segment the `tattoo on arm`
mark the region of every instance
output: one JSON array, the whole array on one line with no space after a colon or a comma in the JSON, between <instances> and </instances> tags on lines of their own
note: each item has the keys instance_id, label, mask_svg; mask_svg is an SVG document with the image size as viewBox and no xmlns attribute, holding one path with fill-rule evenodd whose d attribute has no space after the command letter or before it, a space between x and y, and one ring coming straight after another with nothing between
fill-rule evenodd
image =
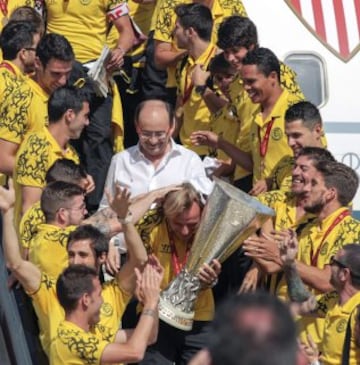
<instances>
[{"instance_id":1,"label":"tattoo on arm","mask_svg":"<svg viewBox=\"0 0 360 365\"><path fill-rule=\"evenodd\" d=\"M296 264L295 263L291 265L285 265L284 270L286 280L288 288L288 293L291 300L295 302L303 302L307 300L312 295L307 289L302 281L296 268Z\"/></svg>"}]
</instances>

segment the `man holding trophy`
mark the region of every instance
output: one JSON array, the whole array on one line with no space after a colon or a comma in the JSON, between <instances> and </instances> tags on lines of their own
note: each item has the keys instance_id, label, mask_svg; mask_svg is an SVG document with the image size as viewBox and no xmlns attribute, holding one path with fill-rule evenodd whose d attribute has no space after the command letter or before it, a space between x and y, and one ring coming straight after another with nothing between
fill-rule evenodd
<instances>
[{"instance_id":1,"label":"man holding trophy","mask_svg":"<svg viewBox=\"0 0 360 365\"><path fill-rule=\"evenodd\" d=\"M201 197L190 183L181 184L181 189L168 193L160 209L155 213L149 213L139 223L140 234L149 253L155 254L164 268L164 277L161 287L163 289L159 305L160 324L157 344L149 347L141 364L187 364L191 357L208 343L208 325L214 314L214 303L211 288L215 284L221 268L220 261L223 262L239 245L244 239L259 227L259 216L264 217L272 214L272 210L265 207L246 194L231 186L218 180L212 193L209 198L205 207Z\"/></svg>"}]
</instances>

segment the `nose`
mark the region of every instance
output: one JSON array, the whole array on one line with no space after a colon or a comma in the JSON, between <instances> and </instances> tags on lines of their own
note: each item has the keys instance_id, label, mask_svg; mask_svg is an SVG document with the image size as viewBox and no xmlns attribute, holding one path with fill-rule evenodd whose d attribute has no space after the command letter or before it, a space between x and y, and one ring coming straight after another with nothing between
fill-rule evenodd
<instances>
[{"instance_id":1,"label":"nose","mask_svg":"<svg viewBox=\"0 0 360 365\"><path fill-rule=\"evenodd\" d=\"M233 53L229 52L224 54L225 58L228 62L233 62L235 59L235 57Z\"/></svg>"},{"instance_id":2,"label":"nose","mask_svg":"<svg viewBox=\"0 0 360 365\"><path fill-rule=\"evenodd\" d=\"M82 261L80 256L78 255L74 255L76 256L73 256L72 260L72 264L79 265L77 264L82 264Z\"/></svg>"},{"instance_id":3,"label":"nose","mask_svg":"<svg viewBox=\"0 0 360 365\"><path fill-rule=\"evenodd\" d=\"M300 173L300 169L299 166L295 165L293 169L293 174L299 174Z\"/></svg>"},{"instance_id":4,"label":"nose","mask_svg":"<svg viewBox=\"0 0 360 365\"><path fill-rule=\"evenodd\" d=\"M65 86L67 82L67 75L63 75L59 78L58 82L60 86Z\"/></svg>"},{"instance_id":5,"label":"nose","mask_svg":"<svg viewBox=\"0 0 360 365\"><path fill-rule=\"evenodd\" d=\"M184 237L185 236L189 235L190 230L189 229L187 225L183 225L185 226L182 226L181 233Z\"/></svg>"},{"instance_id":6,"label":"nose","mask_svg":"<svg viewBox=\"0 0 360 365\"><path fill-rule=\"evenodd\" d=\"M295 146L295 140L291 137L289 135L288 140L288 145L291 147Z\"/></svg>"}]
</instances>

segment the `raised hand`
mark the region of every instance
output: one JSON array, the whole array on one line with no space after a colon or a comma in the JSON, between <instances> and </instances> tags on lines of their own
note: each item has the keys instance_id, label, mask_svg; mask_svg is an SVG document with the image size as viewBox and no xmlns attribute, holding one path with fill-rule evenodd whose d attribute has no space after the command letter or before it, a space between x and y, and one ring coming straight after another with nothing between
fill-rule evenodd
<instances>
[{"instance_id":1,"label":"raised hand","mask_svg":"<svg viewBox=\"0 0 360 365\"><path fill-rule=\"evenodd\" d=\"M296 234L293 230L284 230L280 232L276 232L276 238L275 238L279 245L280 253L280 258L284 265L290 265L294 263L297 256L298 248L298 243L297 239Z\"/></svg>"},{"instance_id":2,"label":"raised hand","mask_svg":"<svg viewBox=\"0 0 360 365\"><path fill-rule=\"evenodd\" d=\"M107 190L105 191L109 205L116 213L119 219L125 219L129 211L130 201L130 191L126 188L121 187L119 184L116 184L115 189L115 193L113 197L111 195L109 191Z\"/></svg>"},{"instance_id":3,"label":"raised hand","mask_svg":"<svg viewBox=\"0 0 360 365\"><path fill-rule=\"evenodd\" d=\"M200 145L205 145L216 149L218 146L218 142L219 138L217 134L213 132L209 131L196 131L191 134L190 139L192 143L193 144L197 146Z\"/></svg>"}]
</instances>

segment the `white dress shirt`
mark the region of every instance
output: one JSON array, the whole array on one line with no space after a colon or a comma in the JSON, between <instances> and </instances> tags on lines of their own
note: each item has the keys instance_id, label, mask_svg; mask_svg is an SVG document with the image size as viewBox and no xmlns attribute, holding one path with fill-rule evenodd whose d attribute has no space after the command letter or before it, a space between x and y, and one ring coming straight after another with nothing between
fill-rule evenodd
<instances>
[{"instance_id":1,"label":"white dress shirt","mask_svg":"<svg viewBox=\"0 0 360 365\"><path fill-rule=\"evenodd\" d=\"M139 144L116 154L112 159L108 172L105 187L109 192L114 193L116 183L129 189L132 197L163 187L173 184L180 184L184 182L189 182L200 192L207 195L211 192L213 185L212 181L207 176L203 164L199 156L191 150L187 149L171 140L171 149L163 158L156 168L151 161L145 158L139 147ZM100 209L108 206L106 195L104 194L100 204Z\"/></svg>"}]
</instances>

